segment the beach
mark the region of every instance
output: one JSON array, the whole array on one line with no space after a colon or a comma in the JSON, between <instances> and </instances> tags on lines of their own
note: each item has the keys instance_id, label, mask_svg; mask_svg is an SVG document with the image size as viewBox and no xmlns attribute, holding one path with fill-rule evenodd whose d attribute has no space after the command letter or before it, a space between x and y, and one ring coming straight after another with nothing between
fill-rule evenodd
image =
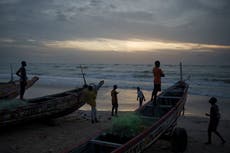
<instances>
[{"instance_id":1,"label":"beach","mask_svg":"<svg viewBox=\"0 0 230 153\"><path fill-rule=\"evenodd\" d=\"M111 128L111 120L110 111L107 107L111 104L108 97L109 89L102 89L98 94L97 102L98 102L97 107L98 111L97 115L100 122L93 125L90 121L90 117L89 106L87 105L75 112L66 116L59 118L48 124L40 122L31 122L26 124L14 126L6 129L2 129L0 133L0 153L63 153L70 148L92 138L104 130ZM213 133L213 145L207 145L203 144L207 141L207 136L208 118L203 115L209 111L210 106L207 101L210 98L206 96L188 95L188 97L185 109L185 116L181 116L178 122L178 127L182 127L186 129L188 136L188 147L186 151L188 153L196 152L207 153L220 153L229 153L230 147L229 143L230 135L229 126L230 128L229 111L229 99L223 99L219 100L220 108L222 114L222 118L219 125L219 130L223 137L226 139L227 143L222 145L216 136ZM134 90L127 90L124 95L124 89L123 91L123 95L120 96L120 102L119 109L120 107L119 117L135 108L138 104L134 96L135 92ZM64 88L51 88L34 86L36 87L29 89L24 97L29 98L40 96L44 94L50 94L67 90ZM143 153L157 152L164 153L170 152L170 143L163 140L159 140ZM130 105L128 110L126 106L127 102L131 100L133 101L134 106ZM126 105L121 105L123 101ZM145 90L146 95L149 93ZM104 104L106 100L108 102ZM104 98L107 97L107 100Z\"/></svg>"}]
</instances>

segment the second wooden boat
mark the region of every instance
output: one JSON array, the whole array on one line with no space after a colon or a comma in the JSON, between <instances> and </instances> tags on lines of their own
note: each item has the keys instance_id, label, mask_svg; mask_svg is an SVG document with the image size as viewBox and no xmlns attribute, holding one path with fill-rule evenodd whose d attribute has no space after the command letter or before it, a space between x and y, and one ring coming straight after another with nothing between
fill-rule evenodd
<instances>
[{"instance_id":1,"label":"second wooden boat","mask_svg":"<svg viewBox=\"0 0 230 153\"><path fill-rule=\"evenodd\" d=\"M20 91L20 81L18 80L14 81L12 81L5 83L0 83L0 99L11 99L15 98L19 95ZM38 79L39 81L39 78L35 76L30 79L28 80L27 81L26 89L30 88Z\"/></svg>"},{"instance_id":2,"label":"second wooden boat","mask_svg":"<svg viewBox=\"0 0 230 153\"><path fill-rule=\"evenodd\" d=\"M7 106L3 106L4 102L0 103L0 127L6 126L10 125L24 122L32 120L43 119L48 120L46 119L51 119L63 116L73 112L78 109L85 104L84 97L87 96L87 87L81 87L83 88L79 88L67 91L57 94L50 95L42 97L30 99L24 100L26 101L16 100L12 101L13 106L9 106L10 101L5 101L6 105ZM99 90L99 89L104 83L104 81L100 81L97 85L92 85L94 90Z\"/></svg>"}]
</instances>

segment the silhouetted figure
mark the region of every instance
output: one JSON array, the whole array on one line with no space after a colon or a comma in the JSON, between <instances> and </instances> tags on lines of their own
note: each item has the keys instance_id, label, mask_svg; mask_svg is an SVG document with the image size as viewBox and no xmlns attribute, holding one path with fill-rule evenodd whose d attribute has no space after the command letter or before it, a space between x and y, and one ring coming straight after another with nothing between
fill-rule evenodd
<instances>
[{"instance_id":1,"label":"silhouetted figure","mask_svg":"<svg viewBox=\"0 0 230 153\"><path fill-rule=\"evenodd\" d=\"M208 142L205 143L207 144L211 144L211 135L213 131L221 140L223 145L226 142L217 130L218 124L220 119L220 115L218 105L216 105L217 99L215 97L211 97L213 98L210 98L209 103L211 104L210 113L211 114L207 113L206 112L206 116L209 116L210 118L208 129Z\"/></svg>"},{"instance_id":2,"label":"silhouetted figure","mask_svg":"<svg viewBox=\"0 0 230 153\"><path fill-rule=\"evenodd\" d=\"M117 116L118 106L118 101L117 94L120 93L116 91L117 87L117 85L114 85L113 88L112 92L111 90L112 104L112 110L111 115L113 116L114 115L114 111L115 111L115 115Z\"/></svg>"},{"instance_id":3,"label":"silhouetted figure","mask_svg":"<svg viewBox=\"0 0 230 153\"><path fill-rule=\"evenodd\" d=\"M23 98L25 91L27 83L27 76L25 66L26 68L26 62L24 61L21 62L21 67L19 69L16 73L16 76L17 74L20 78L20 99L23 100Z\"/></svg>"},{"instance_id":4,"label":"silhouetted figure","mask_svg":"<svg viewBox=\"0 0 230 153\"><path fill-rule=\"evenodd\" d=\"M151 101L153 101L153 104L156 104L156 100L158 91L161 91L161 77L164 77L165 76L163 72L160 68L160 63L159 61L155 61L155 66L152 71L154 78L154 82L153 80L154 84L154 88L152 92Z\"/></svg>"},{"instance_id":5,"label":"silhouetted figure","mask_svg":"<svg viewBox=\"0 0 230 153\"><path fill-rule=\"evenodd\" d=\"M145 97L143 93L140 88L141 87L137 87L137 100L139 100L139 107L141 107L144 99L145 102Z\"/></svg>"}]
</instances>

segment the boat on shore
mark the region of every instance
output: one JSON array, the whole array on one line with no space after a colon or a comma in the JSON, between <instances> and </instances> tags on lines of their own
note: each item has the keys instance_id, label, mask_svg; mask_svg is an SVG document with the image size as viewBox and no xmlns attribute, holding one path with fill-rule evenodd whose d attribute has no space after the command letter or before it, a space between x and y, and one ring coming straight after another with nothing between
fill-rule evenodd
<instances>
[{"instance_id":1,"label":"boat on shore","mask_svg":"<svg viewBox=\"0 0 230 153\"><path fill-rule=\"evenodd\" d=\"M186 131L182 128L175 128L178 119L183 112L189 86L185 81L179 81L161 93L157 98L156 105L151 101L148 102L140 108L135 111L135 113L141 121L141 124L136 123L135 127L140 126L139 130L133 135L125 136L121 133L130 133L132 127L122 127L116 132L111 132L112 127L110 130L101 132L100 134L93 138L85 142L78 144L62 153L138 153L142 152L147 148L158 140L161 136L168 135L174 139L172 151L177 152L182 152L186 149L187 141L187 135ZM117 117L121 118L122 116Z\"/></svg>"},{"instance_id":2,"label":"boat on shore","mask_svg":"<svg viewBox=\"0 0 230 153\"><path fill-rule=\"evenodd\" d=\"M41 97L24 100L23 101L18 99L13 100L12 102L12 106L9 106L11 101L7 101L5 100L1 102L0 103L0 127L8 126L14 124L26 122L28 121L42 119L47 120L63 116L71 113L78 109L85 104L84 98L87 96L87 86L83 86L82 88L78 88L60 93ZM100 87L104 84L104 81L100 81L97 85L91 84L89 85L93 86L94 90L98 91ZM6 106L2 106L5 102Z\"/></svg>"},{"instance_id":3,"label":"boat on shore","mask_svg":"<svg viewBox=\"0 0 230 153\"><path fill-rule=\"evenodd\" d=\"M18 80L14 80L16 81L10 81L6 83L0 83L0 100L3 99L11 99L15 98L19 95L20 91L20 81ZM39 78L35 76L30 79L28 80L27 81L26 89L30 88L35 82L39 80Z\"/></svg>"}]
</instances>

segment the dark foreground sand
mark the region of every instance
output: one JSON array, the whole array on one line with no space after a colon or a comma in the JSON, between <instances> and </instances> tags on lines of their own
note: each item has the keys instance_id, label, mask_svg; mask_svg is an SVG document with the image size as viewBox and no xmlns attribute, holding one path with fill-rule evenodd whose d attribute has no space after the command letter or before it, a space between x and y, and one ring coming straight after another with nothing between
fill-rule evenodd
<instances>
[{"instance_id":1,"label":"dark foreground sand","mask_svg":"<svg viewBox=\"0 0 230 153\"><path fill-rule=\"evenodd\" d=\"M50 125L39 122L32 123L16 126L9 128L5 129L1 129L0 136L0 153L61 153L67 149L74 145L85 141L91 138L109 127L111 122L110 112L98 112L98 116L101 122L96 124L91 124L89 118L89 112L85 111L77 111L77 112L65 117L61 118L55 120L55 123ZM205 145L204 143L207 139L207 134L208 118L185 116L180 118L178 122L178 127L183 127L187 130L188 136L188 147L186 153L230 153L230 144L229 146L230 138L230 120L221 120L219 130L228 142L226 144L222 145L219 140L214 134L213 139L213 145ZM161 140L154 144L148 149L143 153L170 153L170 143L166 141Z\"/></svg>"}]
</instances>

